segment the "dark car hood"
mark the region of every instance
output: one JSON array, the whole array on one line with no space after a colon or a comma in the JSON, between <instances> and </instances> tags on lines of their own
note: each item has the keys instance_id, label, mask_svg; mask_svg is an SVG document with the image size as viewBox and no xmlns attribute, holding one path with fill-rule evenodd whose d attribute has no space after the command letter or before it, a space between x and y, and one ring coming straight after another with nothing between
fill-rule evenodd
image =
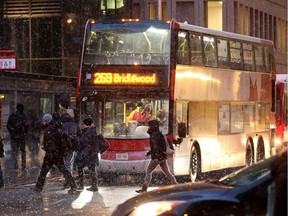
<instances>
[{"instance_id":1,"label":"dark car hood","mask_svg":"<svg viewBox=\"0 0 288 216\"><path fill-rule=\"evenodd\" d=\"M195 183L187 183L170 186L167 186L147 192L132 198L128 200L122 204L118 206L115 212L124 212L128 213L132 209L144 203L160 200L173 200L180 199L184 197L191 199L196 198L194 199L201 198L205 193L205 197L218 197L222 195L226 194L230 188L232 187L214 183L202 182L197 182Z\"/></svg>"}]
</instances>

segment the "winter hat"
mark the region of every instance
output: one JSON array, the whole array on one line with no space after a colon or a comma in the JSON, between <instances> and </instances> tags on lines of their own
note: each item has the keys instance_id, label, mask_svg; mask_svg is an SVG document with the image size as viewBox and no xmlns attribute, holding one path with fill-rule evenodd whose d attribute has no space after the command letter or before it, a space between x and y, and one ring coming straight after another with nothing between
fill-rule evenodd
<instances>
[{"instance_id":1,"label":"winter hat","mask_svg":"<svg viewBox=\"0 0 288 216\"><path fill-rule=\"evenodd\" d=\"M19 103L18 105L17 103L17 108L16 106L17 111L22 112L24 111L24 105Z\"/></svg>"},{"instance_id":2,"label":"winter hat","mask_svg":"<svg viewBox=\"0 0 288 216\"><path fill-rule=\"evenodd\" d=\"M93 120L92 119L88 117L89 118L85 118L83 121L84 124L90 126L93 124Z\"/></svg>"},{"instance_id":3,"label":"winter hat","mask_svg":"<svg viewBox=\"0 0 288 216\"><path fill-rule=\"evenodd\" d=\"M44 114L42 118L42 121L47 121L49 123L53 118L51 114Z\"/></svg>"},{"instance_id":4,"label":"winter hat","mask_svg":"<svg viewBox=\"0 0 288 216\"><path fill-rule=\"evenodd\" d=\"M148 122L148 126L152 129L160 127L159 126L159 121L155 120L152 120Z\"/></svg>"}]
</instances>

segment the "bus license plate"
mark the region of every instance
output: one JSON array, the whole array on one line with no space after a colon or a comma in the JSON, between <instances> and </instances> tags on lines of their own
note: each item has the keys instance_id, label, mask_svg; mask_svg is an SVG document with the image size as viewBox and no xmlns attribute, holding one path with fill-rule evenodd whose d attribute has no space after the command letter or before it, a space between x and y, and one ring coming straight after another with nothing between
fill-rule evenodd
<instances>
[{"instance_id":1,"label":"bus license plate","mask_svg":"<svg viewBox=\"0 0 288 216\"><path fill-rule=\"evenodd\" d=\"M128 153L116 153L116 160L128 160Z\"/></svg>"}]
</instances>

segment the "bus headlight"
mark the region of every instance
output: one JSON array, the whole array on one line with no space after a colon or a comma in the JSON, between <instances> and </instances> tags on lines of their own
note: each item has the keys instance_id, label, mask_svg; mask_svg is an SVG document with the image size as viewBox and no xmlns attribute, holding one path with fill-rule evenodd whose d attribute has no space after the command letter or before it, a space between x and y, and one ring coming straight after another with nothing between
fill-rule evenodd
<instances>
[{"instance_id":1,"label":"bus headlight","mask_svg":"<svg viewBox=\"0 0 288 216\"><path fill-rule=\"evenodd\" d=\"M282 140L279 138L275 138L275 146L278 146L282 145Z\"/></svg>"}]
</instances>

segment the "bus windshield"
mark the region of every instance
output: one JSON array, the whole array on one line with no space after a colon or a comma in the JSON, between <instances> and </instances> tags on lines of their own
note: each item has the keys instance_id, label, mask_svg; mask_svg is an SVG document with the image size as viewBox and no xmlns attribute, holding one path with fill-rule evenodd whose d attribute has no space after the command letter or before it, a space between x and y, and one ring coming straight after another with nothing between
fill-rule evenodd
<instances>
[{"instance_id":1,"label":"bus windshield","mask_svg":"<svg viewBox=\"0 0 288 216\"><path fill-rule=\"evenodd\" d=\"M84 57L84 64L89 65L91 64L96 65L167 65L169 61L169 57L170 47L169 48L170 34L169 25L164 22L153 22L145 21L147 22L123 23L122 22L116 23L98 23L92 26L88 30L86 38L86 43Z\"/></svg>"},{"instance_id":2,"label":"bus windshield","mask_svg":"<svg viewBox=\"0 0 288 216\"><path fill-rule=\"evenodd\" d=\"M149 138L149 134L147 134L148 122L153 119L157 119L160 123L160 129L163 134L168 134L168 114L169 100L162 98L153 99L149 98L143 98L140 100L135 101L119 100L111 100L107 99L103 100L99 99L100 98L89 97L86 101L82 103L82 108L86 116L90 116L94 119L94 123L97 128L97 133L102 133L105 137L109 138L138 139Z\"/></svg>"}]
</instances>

